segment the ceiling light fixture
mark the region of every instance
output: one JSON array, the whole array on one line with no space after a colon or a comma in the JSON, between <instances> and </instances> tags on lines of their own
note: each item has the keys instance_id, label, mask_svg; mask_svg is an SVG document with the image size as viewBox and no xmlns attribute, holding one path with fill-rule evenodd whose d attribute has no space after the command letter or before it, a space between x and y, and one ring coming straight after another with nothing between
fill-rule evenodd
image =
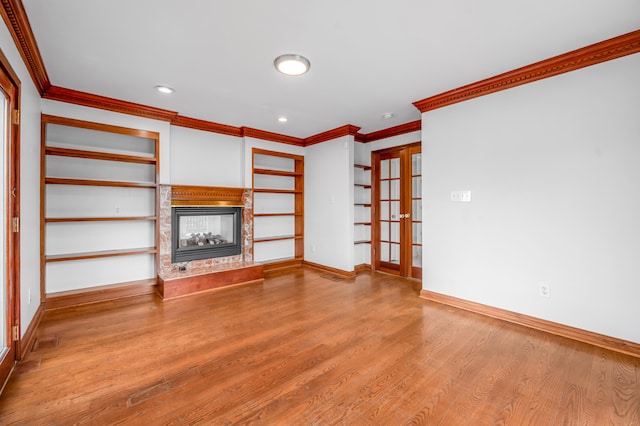
<instances>
[{"instance_id":1,"label":"ceiling light fixture","mask_svg":"<svg viewBox=\"0 0 640 426\"><path fill-rule=\"evenodd\" d=\"M296 76L304 74L308 71L310 67L310 63L308 59L300 55L294 54L286 54L279 56L274 60L274 64L277 70L285 75Z\"/></svg>"},{"instance_id":2,"label":"ceiling light fixture","mask_svg":"<svg viewBox=\"0 0 640 426\"><path fill-rule=\"evenodd\" d=\"M155 89L160 92L166 94L170 94L174 92L175 90L172 88L165 86L155 86Z\"/></svg>"},{"instance_id":3,"label":"ceiling light fixture","mask_svg":"<svg viewBox=\"0 0 640 426\"><path fill-rule=\"evenodd\" d=\"M382 116L383 119L386 120L390 119L395 115L392 113L384 113Z\"/></svg>"},{"instance_id":4,"label":"ceiling light fixture","mask_svg":"<svg viewBox=\"0 0 640 426\"><path fill-rule=\"evenodd\" d=\"M278 121L282 123L284 123L288 121L288 119L286 117L282 116L278 118Z\"/></svg>"}]
</instances>

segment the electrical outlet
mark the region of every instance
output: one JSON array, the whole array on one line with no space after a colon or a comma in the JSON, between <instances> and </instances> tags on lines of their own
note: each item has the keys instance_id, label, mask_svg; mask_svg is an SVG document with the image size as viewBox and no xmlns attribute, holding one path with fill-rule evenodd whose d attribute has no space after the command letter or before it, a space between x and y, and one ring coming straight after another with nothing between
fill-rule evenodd
<instances>
[{"instance_id":1,"label":"electrical outlet","mask_svg":"<svg viewBox=\"0 0 640 426\"><path fill-rule=\"evenodd\" d=\"M115 214L120 214L120 208L119 206L115 206Z\"/></svg>"},{"instance_id":2,"label":"electrical outlet","mask_svg":"<svg viewBox=\"0 0 640 426\"><path fill-rule=\"evenodd\" d=\"M550 288L549 284L545 283L540 283L539 286L539 293L541 297L550 298Z\"/></svg>"}]
</instances>

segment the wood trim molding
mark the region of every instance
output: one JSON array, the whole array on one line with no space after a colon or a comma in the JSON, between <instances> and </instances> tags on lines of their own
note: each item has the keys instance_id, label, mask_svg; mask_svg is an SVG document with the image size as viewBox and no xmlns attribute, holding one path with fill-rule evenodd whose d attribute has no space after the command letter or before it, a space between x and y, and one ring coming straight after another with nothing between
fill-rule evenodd
<instances>
[{"instance_id":1,"label":"wood trim molding","mask_svg":"<svg viewBox=\"0 0 640 426\"><path fill-rule=\"evenodd\" d=\"M347 271L335 268L330 267L325 265L315 263L304 260L302 263L304 267L305 266L320 270L326 272L337 275L347 278L352 278L356 276L356 271Z\"/></svg>"},{"instance_id":2,"label":"wood trim molding","mask_svg":"<svg viewBox=\"0 0 640 426\"><path fill-rule=\"evenodd\" d=\"M274 142L278 142L287 144L300 146L304 146L304 139L299 138L285 135L252 128L242 126L241 129L242 136L265 140Z\"/></svg>"},{"instance_id":3,"label":"wood trim molding","mask_svg":"<svg viewBox=\"0 0 640 426\"><path fill-rule=\"evenodd\" d=\"M385 129L384 129L366 134L359 134L360 138L356 141L366 143L371 142L387 138L404 134L420 131L421 129L422 120L417 120L415 121L409 122Z\"/></svg>"},{"instance_id":4,"label":"wood trim molding","mask_svg":"<svg viewBox=\"0 0 640 426\"><path fill-rule=\"evenodd\" d=\"M53 100L120 113L168 122L172 122L177 115L177 112L166 110L144 105L116 99L55 86L51 86L42 96L45 99Z\"/></svg>"},{"instance_id":5,"label":"wood trim molding","mask_svg":"<svg viewBox=\"0 0 640 426\"><path fill-rule=\"evenodd\" d=\"M640 344L588 331L510 311L485 305L478 303L426 290L421 290L420 298L505 321L541 331L603 348L640 358Z\"/></svg>"},{"instance_id":6,"label":"wood trim molding","mask_svg":"<svg viewBox=\"0 0 640 426\"><path fill-rule=\"evenodd\" d=\"M187 186L173 185L171 188L171 206L244 206L242 197L245 190L244 188L218 187L206 186Z\"/></svg>"},{"instance_id":7,"label":"wood trim molding","mask_svg":"<svg viewBox=\"0 0 640 426\"><path fill-rule=\"evenodd\" d=\"M35 85L41 96L52 86L46 71L45 66L27 16L25 9L21 0L2 0L2 8L0 12L5 23L28 70Z\"/></svg>"},{"instance_id":8,"label":"wood trim molding","mask_svg":"<svg viewBox=\"0 0 640 426\"><path fill-rule=\"evenodd\" d=\"M243 136L242 130L241 128L198 119L176 115L171 122L171 125L189 128L216 133L239 137Z\"/></svg>"},{"instance_id":9,"label":"wood trim molding","mask_svg":"<svg viewBox=\"0 0 640 426\"><path fill-rule=\"evenodd\" d=\"M471 99L550 77L632 54L640 52L640 29L626 34L566 53L467 85L424 99L413 103L422 113Z\"/></svg>"},{"instance_id":10,"label":"wood trim molding","mask_svg":"<svg viewBox=\"0 0 640 426\"><path fill-rule=\"evenodd\" d=\"M43 301L39 306L36 312L23 336L20 342L19 355L19 359L23 359L32 347L35 340L37 334L37 330L44 315L45 311L45 304Z\"/></svg>"},{"instance_id":11,"label":"wood trim molding","mask_svg":"<svg viewBox=\"0 0 640 426\"><path fill-rule=\"evenodd\" d=\"M360 127L349 124L343 126L314 135L304 139L304 147L308 146L331 140L339 138L345 136L355 136L360 129Z\"/></svg>"},{"instance_id":12,"label":"wood trim molding","mask_svg":"<svg viewBox=\"0 0 640 426\"><path fill-rule=\"evenodd\" d=\"M156 279L151 279L119 284L102 286L85 289L76 290L47 294L45 302L45 309L48 311L63 308L119 299L129 297L152 294L151 295L155 294L157 282Z\"/></svg>"}]
</instances>

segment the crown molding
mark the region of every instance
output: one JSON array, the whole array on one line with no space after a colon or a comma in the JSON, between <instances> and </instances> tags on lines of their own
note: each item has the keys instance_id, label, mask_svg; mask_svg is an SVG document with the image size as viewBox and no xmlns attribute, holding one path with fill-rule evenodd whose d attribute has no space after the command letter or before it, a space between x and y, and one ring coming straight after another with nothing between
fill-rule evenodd
<instances>
[{"instance_id":1,"label":"crown molding","mask_svg":"<svg viewBox=\"0 0 640 426\"><path fill-rule=\"evenodd\" d=\"M59 101L126 114L162 121L170 122L177 116L177 112L157 108L130 102L88 93L60 87L56 86L52 86L41 96L45 99Z\"/></svg>"},{"instance_id":2,"label":"crown molding","mask_svg":"<svg viewBox=\"0 0 640 426\"><path fill-rule=\"evenodd\" d=\"M346 136L354 136L358 134L360 127L348 124L343 126L314 135L304 139L304 145L305 147L341 137Z\"/></svg>"},{"instance_id":3,"label":"crown molding","mask_svg":"<svg viewBox=\"0 0 640 426\"><path fill-rule=\"evenodd\" d=\"M203 120L177 115L171 120L171 125L189 128L216 133L239 137L243 137L242 129L238 127Z\"/></svg>"},{"instance_id":4,"label":"crown molding","mask_svg":"<svg viewBox=\"0 0 640 426\"><path fill-rule=\"evenodd\" d=\"M632 32L563 54L483 80L445 92L413 103L422 113L471 99L568 72L639 52L640 48L640 29Z\"/></svg>"},{"instance_id":5,"label":"crown molding","mask_svg":"<svg viewBox=\"0 0 640 426\"><path fill-rule=\"evenodd\" d=\"M242 126L241 128L241 135L245 137L250 137L274 142L278 142L287 144L300 146L304 146L304 139L299 138L285 135L252 128Z\"/></svg>"},{"instance_id":6,"label":"crown molding","mask_svg":"<svg viewBox=\"0 0 640 426\"><path fill-rule=\"evenodd\" d=\"M50 81L45 68L44 63L30 25L25 9L21 0L1 0L2 7L0 10L3 19L30 74L36 88L41 95L51 87Z\"/></svg>"},{"instance_id":7,"label":"crown molding","mask_svg":"<svg viewBox=\"0 0 640 426\"><path fill-rule=\"evenodd\" d=\"M409 122L385 129L384 129L366 134L359 134L359 138L355 139L359 142L367 143L391 137L413 132L420 131L421 129L422 120L417 120L415 121Z\"/></svg>"}]
</instances>

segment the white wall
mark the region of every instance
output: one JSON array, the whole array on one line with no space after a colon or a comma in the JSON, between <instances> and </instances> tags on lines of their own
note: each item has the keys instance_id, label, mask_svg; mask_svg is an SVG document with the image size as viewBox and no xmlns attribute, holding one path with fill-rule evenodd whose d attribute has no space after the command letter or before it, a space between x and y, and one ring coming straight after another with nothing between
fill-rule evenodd
<instances>
[{"instance_id":1,"label":"white wall","mask_svg":"<svg viewBox=\"0 0 640 426\"><path fill-rule=\"evenodd\" d=\"M640 107L640 53L619 59L479 98L423 114L423 221L424 255L423 288L429 290L640 343L638 304L640 297ZM451 190L472 190L472 203L451 203ZM550 299L539 296L539 283L550 285Z\"/></svg>"},{"instance_id":2,"label":"white wall","mask_svg":"<svg viewBox=\"0 0 640 426\"><path fill-rule=\"evenodd\" d=\"M305 260L346 271L352 271L354 267L353 232L354 213L353 200L354 195L353 176L354 141L352 136L347 136L306 147L305 165Z\"/></svg>"},{"instance_id":3,"label":"white wall","mask_svg":"<svg viewBox=\"0 0 640 426\"><path fill-rule=\"evenodd\" d=\"M171 183L175 185L197 185L231 187L244 187L244 138L237 137L175 126L171 126Z\"/></svg>"},{"instance_id":4,"label":"white wall","mask_svg":"<svg viewBox=\"0 0 640 426\"><path fill-rule=\"evenodd\" d=\"M371 152L393 147L405 145L410 144L421 141L421 131L417 131L386 138L364 144L366 151L367 149L368 160L367 164L371 163L370 162L370 157Z\"/></svg>"},{"instance_id":5,"label":"white wall","mask_svg":"<svg viewBox=\"0 0 640 426\"><path fill-rule=\"evenodd\" d=\"M21 187L20 200L21 219L20 234L20 315L21 331L23 335L34 316L40 304L40 153L40 97L5 25L0 25L0 48L11 64L12 68L17 74L21 82L21 94L20 103L21 115L20 138L20 183Z\"/></svg>"}]
</instances>

